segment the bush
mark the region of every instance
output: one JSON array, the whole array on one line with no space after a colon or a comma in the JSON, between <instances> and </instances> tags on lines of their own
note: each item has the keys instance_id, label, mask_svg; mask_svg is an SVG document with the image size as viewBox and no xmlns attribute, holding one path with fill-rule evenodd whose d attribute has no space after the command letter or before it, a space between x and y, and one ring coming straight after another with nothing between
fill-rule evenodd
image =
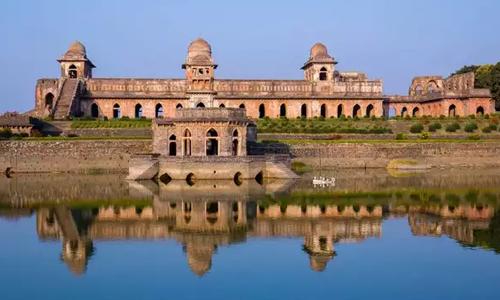
<instances>
[{"instance_id":1,"label":"bush","mask_svg":"<svg viewBox=\"0 0 500 300\"><path fill-rule=\"evenodd\" d=\"M377 120L376 116L372 116L371 119L372 121L376 121Z\"/></svg>"},{"instance_id":2,"label":"bush","mask_svg":"<svg viewBox=\"0 0 500 300\"><path fill-rule=\"evenodd\" d=\"M424 132L420 133L418 137L420 141L421 140L429 140L431 136L429 132Z\"/></svg>"},{"instance_id":3,"label":"bush","mask_svg":"<svg viewBox=\"0 0 500 300\"><path fill-rule=\"evenodd\" d=\"M457 130L459 130L461 127L459 123L457 122L455 122L450 125L452 126Z\"/></svg>"},{"instance_id":4,"label":"bush","mask_svg":"<svg viewBox=\"0 0 500 300\"><path fill-rule=\"evenodd\" d=\"M9 128L5 128L7 129L0 130L0 138L9 139L13 136L12 130Z\"/></svg>"},{"instance_id":5,"label":"bush","mask_svg":"<svg viewBox=\"0 0 500 300\"><path fill-rule=\"evenodd\" d=\"M441 123L437 122L436 122L433 124L436 129L441 129L442 127Z\"/></svg>"},{"instance_id":6,"label":"bush","mask_svg":"<svg viewBox=\"0 0 500 300\"><path fill-rule=\"evenodd\" d=\"M444 115L440 115L439 118L440 120L444 120L446 117Z\"/></svg>"},{"instance_id":7,"label":"bush","mask_svg":"<svg viewBox=\"0 0 500 300\"><path fill-rule=\"evenodd\" d=\"M499 130L498 129L498 125L493 123L492 123L487 126L493 131Z\"/></svg>"},{"instance_id":8,"label":"bush","mask_svg":"<svg viewBox=\"0 0 500 300\"><path fill-rule=\"evenodd\" d=\"M466 124L464 128L465 131L471 133L475 131L475 130L479 128L478 127L476 123L468 123L470 124Z\"/></svg>"},{"instance_id":9,"label":"bush","mask_svg":"<svg viewBox=\"0 0 500 300\"><path fill-rule=\"evenodd\" d=\"M405 118L405 120L411 120L411 116L410 115L406 115Z\"/></svg>"},{"instance_id":10,"label":"bush","mask_svg":"<svg viewBox=\"0 0 500 300\"><path fill-rule=\"evenodd\" d=\"M488 127L486 127L482 129L482 132L485 133L491 133L492 130Z\"/></svg>"},{"instance_id":11,"label":"bush","mask_svg":"<svg viewBox=\"0 0 500 300\"><path fill-rule=\"evenodd\" d=\"M490 117L489 113L488 115L487 113L485 116L484 114L484 119L488 120Z\"/></svg>"},{"instance_id":12,"label":"bush","mask_svg":"<svg viewBox=\"0 0 500 300\"><path fill-rule=\"evenodd\" d=\"M481 138L482 137L478 134L471 134L473 135L469 135L468 138L470 140L480 140Z\"/></svg>"},{"instance_id":13,"label":"bush","mask_svg":"<svg viewBox=\"0 0 500 300\"><path fill-rule=\"evenodd\" d=\"M405 140L409 139L406 137L408 136L402 133L398 133L397 135L396 133L396 140Z\"/></svg>"},{"instance_id":14,"label":"bush","mask_svg":"<svg viewBox=\"0 0 500 300\"><path fill-rule=\"evenodd\" d=\"M428 120L426 116L424 116L421 118L421 122L424 126L425 125L429 124L430 121Z\"/></svg>"},{"instance_id":15,"label":"bush","mask_svg":"<svg viewBox=\"0 0 500 300\"><path fill-rule=\"evenodd\" d=\"M412 133L421 133L423 130L424 129L422 124L418 123L419 124L415 124L411 126L410 131Z\"/></svg>"},{"instance_id":16,"label":"bush","mask_svg":"<svg viewBox=\"0 0 500 300\"><path fill-rule=\"evenodd\" d=\"M494 115L488 118L488 122L491 124L494 124L499 125L500 123L500 117L498 115Z\"/></svg>"},{"instance_id":17,"label":"bush","mask_svg":"<svg viewBox=\"0 0 500 300\"><path fill-rule=\"evenodd\" d=\"M436 132L437 128L436 128L435 124L431 124L430 126L429 124L428 131L431 132Z\"/></svg>"},{"instance_id":18,"label":"bush","mask_svg":"<svg viewBox=\"0 0 500 300\"><path fill-rule=\"evenodd\" d=\"M455 132L457 131L456 127L452 125L448 125L448 127L447 125L445 129L446 131L447 132Z\"/></svg>"},{"instance_id":19,"label":"bush","mask_svg":"<svg viewBox=\"0 0 500 300\"><path fill-rule=\"evenodd\" d=\"M470 115L469 116L470 119L474 119L477 117L473 114L472 114Z\"/></svg>"}]
</instances>

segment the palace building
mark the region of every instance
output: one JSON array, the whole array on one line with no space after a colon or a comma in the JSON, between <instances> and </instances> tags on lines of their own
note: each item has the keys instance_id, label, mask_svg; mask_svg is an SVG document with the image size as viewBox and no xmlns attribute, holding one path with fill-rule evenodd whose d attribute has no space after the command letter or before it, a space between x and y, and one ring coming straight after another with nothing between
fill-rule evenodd
<instances>
[{"instance_id":1,"label":"palace building","mask_svg":"<svg viewBox=\"0 0 500 300\"><path fill-rule=\"evenodd\" d=\"M255 118L269 117L273 118L285 116L289 118L304 117L310 118L315 117L336 118L342 116L353 117L401 115L420 116L425 115L438 116L443 115L448 116L493 113L495 106L488 89L474 89L474 74L470 73L450 77L445 79L439 76L415 77L407 95L388 96L383 94L383 79L370 80L364 73L336 70L337 61L329 54L324 44L315 44L311 49L309 57L302 67L304 78L297 80L254 80L216 79L217 64L213 61L211 45L199 37L189 45L186 59L182 66L185 71L185 79L93 78L93 71L96 67L87 56L86 48L76 40L58 61L61 67L61 78L37 80L35 109L28 113L33 116L44 117L49 116L60 119L70 116L80 116L118 118L122 117L139 118L174 117L176 108L208 107L245 108L248 117Z\"/></svg>"}]
</instances>

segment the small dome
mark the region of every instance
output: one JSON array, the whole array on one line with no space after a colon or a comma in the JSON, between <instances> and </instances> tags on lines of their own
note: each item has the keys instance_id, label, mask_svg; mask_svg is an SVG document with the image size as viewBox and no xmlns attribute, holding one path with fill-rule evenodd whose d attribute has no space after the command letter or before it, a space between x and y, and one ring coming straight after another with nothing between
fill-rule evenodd
<instances>
[{"instance_id":1,"label":"small dome","mask_svg":"<svg viewBox=\"0 0 500 300\"><path fill-rule=\"evenodd\" d=\"M316 43L311 49L310 53L310 57L312 58L320 56L329 56L327 51L327 47L320 43Z\"/></svg>"},{"instance_id":2,"label":"small dome","mask_svg":"<svg viewBox=\"0 0 500 300\"><path fill-rule=\"evenodd\" d=\"M86 50L82 43L81 43L78 41L74 41L68 49L67 52L75 53L79 53L86 54Z\"/></svg>"},{"instance_id":3,"label":"small dome","mask_svg":"<svg viewBox=\"0 0 500 300\"><path fill-rule=\"evenodd\" d=\"M211 47L208 42L201 38L198 38L192 42L188 48L188 53L191 52L208 52L210 55L211 53Z\"/></svg>"}]
</instances>

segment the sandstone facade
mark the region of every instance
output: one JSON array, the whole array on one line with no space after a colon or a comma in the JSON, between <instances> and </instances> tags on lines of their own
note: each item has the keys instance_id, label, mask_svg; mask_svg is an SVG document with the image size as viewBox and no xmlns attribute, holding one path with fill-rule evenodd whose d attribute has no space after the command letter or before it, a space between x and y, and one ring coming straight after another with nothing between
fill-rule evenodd
<instances>
[{"instance_id":1,"label":"sandstone facade","mask_svg":"<svg viewBox=\"0 0 500 300\"><path fill-rule=\"evenodd\" d=\"M35 95L36 99L33 115L42 116L52 115L57 118L72 115L115 118L126 116L133 118L142 116L150 118L174 116L176 108L185 107L235 107L246 108L248 116L253 118L286 116L290 118L322 116L326 118L344 116L388 116L392 108L395 115L464 115L480 113L484 114L494 112L494 105L488 90L474 89L474 74L465 74L444 79L438 76L428 77L414 77L408 96L388 96L383 94L383 79L369 80L365 74L357 72L336 71L337 61L329 55L325 46L318 43L312 47L309 58L302 68L304 72L304 80L251 80L215 79L215 71L217 66L213 60L211 46L202 39L196 39L189 47L186 61L181 67L187 71L184 79L149 79L93 78L92 69L96 67L87 57L85 46L76 41L59 60L61 67L61 79L41 79L37 82Z\"/></svg>"}]
</instances>

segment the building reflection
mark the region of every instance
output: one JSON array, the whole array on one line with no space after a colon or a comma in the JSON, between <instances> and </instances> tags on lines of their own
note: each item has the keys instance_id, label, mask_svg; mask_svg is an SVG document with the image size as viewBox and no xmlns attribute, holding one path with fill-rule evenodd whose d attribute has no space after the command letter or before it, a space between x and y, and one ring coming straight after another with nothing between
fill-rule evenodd
<instances>
[{"instance_id":1,"label":"building reflection","mask_svg":"<svg viewBox=\"0 0 500 300\"><path fill-rule=\"evenodd\" d=\"M303 204L312 202L304 199L294 199L290 193L292 182L273 181L262 185L255 182L211 181L198 181L193 186L179 180L165 184L148 181L128 183L127 192L122 192L126 200L141 199L132 203L101 204L94 200L92 205L66 206L59 206L34 209L18 208L0 209L0 217L13 220L36 213L38 237L43 241L61 241L60 258L75 275L84 274L94 253L99 241L122 240L174 240L183 248L190 271L199 276L204 276L212 267L212 258L219 248L238 243L244 243L251 238L277 238L286 237L303 239L302 249L308 257L311 270L324 271L336 258L338 245L345 243L361 243L370 238L382 238L382 221L389 218L407 218L413 234L418 236L451 237L464 246L481 246L500 252L499 234L500 222L495 214L496 204L488 205L484 204L483 198L492 198L489 194L474 197L476 204L463 204L466 198L449 197L455 205L446 202L446 195L419 205L411 194L395 195L382 201L358 198L343 203L374 203L369 205L341 205L337 200L317 201L330 204ZM394 205L399 202L414 204L408 205ZM91 196L98 198L102 191Z\"/></svg>"}]
</instances>

